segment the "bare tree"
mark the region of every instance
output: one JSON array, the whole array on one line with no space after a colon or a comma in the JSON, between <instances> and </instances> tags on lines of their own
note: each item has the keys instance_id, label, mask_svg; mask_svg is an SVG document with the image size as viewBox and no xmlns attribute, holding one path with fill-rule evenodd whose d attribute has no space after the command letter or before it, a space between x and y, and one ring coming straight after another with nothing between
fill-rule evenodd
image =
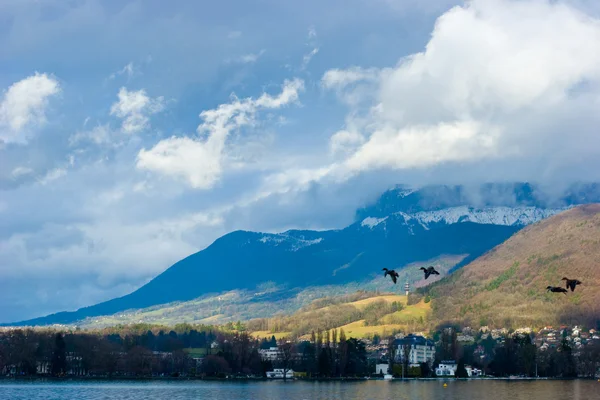
<instances>
[{"instance_id":1,"label":"bare tree","mask_svg":"<svg viewBox=\"0 0 600 400\"><path fill-rule=\"evenodd\" d=\"M393 368L395 360L396 354L396 349L397 351L395 344L394 345L395 340L394 336L389 336L388 339L388 346L387 351L388 349L388 354L389 360L388 358L389 368L390 374L393 374Z\"/></svg>"},{"instance_id":2,"label":"bare tree","mask_svg":"<svg viewBox=\"0 0 600 400\"><path fill-rule=\"evenodd\" d=\"M279 344L278 360L277 360L279 364L283 370L283 379L286 380L288 371L292 369L292 365L294 360L295 346L292 342L288 341L281 340Z\"/></svg>"},{"instance_id":3,"label":"bare tree","mask_svg":"<svg viewBox=\"0 0 600 400\"><path fill-rule=\"evenodd\" d=\"M411 350L411 345L409 344L403 344L402 347L402 363L403 379L407 374L408 368Z\"/></svg>"}]
</instances>

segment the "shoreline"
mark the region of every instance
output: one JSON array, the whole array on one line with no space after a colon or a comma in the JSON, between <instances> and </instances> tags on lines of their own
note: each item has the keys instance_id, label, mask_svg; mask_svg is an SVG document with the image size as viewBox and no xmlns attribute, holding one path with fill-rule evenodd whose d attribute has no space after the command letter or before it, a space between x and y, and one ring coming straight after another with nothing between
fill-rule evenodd
<instances>
[{"instance_id":1,"label":"shoreline","mask_svg":"<svg viewBox=\"0 0 600 400\"><path fill-rule=\"evenodd\" d=\"M227 382L251 382L255 381L259 382L282 381L284 379L276 379L256 377L234 377L226 378L204 377L61 377L39 376L0 376L0 383L5 382L94 382L121 382L125 381L138 382L152 382L156 381L177 382L202 381ZM285 380L289 382L299 381L310 382L348 382L371 381L393 382L424 381L438 381L442 382L463 381L545 381L596 380L600 381L598 378L581 377L575 378L549 377L487 377L465 378L442 377L424 378L394 378L391 380L386 380L382 378L337 377L335 378L296 378Z\"/></svg>"}]
</instances>

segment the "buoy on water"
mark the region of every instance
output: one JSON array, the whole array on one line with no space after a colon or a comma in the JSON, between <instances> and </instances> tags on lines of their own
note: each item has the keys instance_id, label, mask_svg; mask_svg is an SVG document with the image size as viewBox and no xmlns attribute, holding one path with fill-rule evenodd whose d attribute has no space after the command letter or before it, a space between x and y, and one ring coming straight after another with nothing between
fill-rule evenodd
<instances>
[{"instance_id":1,"label":"buoy on water","mask_svg":"<svg viewBox=\"0 0 600 400\"><path fill-rule=\"evenodd\" d=\"M447 384L445 383L444 382L443 387L447 387ZM600 380L599 379L599 381L600 381Z\"/></svg>"}]
</instances>

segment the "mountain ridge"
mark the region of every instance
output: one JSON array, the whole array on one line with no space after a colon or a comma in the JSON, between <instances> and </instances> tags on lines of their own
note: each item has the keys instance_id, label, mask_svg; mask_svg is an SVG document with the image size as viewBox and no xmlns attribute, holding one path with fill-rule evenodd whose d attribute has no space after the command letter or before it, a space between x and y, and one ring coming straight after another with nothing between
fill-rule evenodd
<instances>
[{"instance_id":1,"label":"mountain ridge","mask_svg":"<svg viewBox=\"0 0 600 400\"><path fill-rule=\"evenodd\" d=\"M340 284L364 279L367 274L384 266L399 269L409 264L437 257L442 254L467 256L453 267L459 268L505 240L526 225L562 211L562 209L541 208L533 205L533 186L529 184L486 185L478 197L488 198L497 193L510 192L510 201L495 200L482 209L464 204L466 197L464 190L445 186L414 189L396 188L386 192L371 206L373 214L357 220L346 228L325 231L291 230L281 233L266 233L236 230L216 239L210 246L177 262L140 288L127 295L74 311L57 313L34 319L2 325L35 325L57 323L70 323L90 317L113 314L124 310L144 308L176 301L185 301L234 289L252 289L264 282L273 281L299 288L315 285ZM600 200L600 192L596 184L590 184L588 195L572 190L563 198L573 197L575 203L583 198ZM515 198L523 203L511 208L502 204L514 204ZM377 218L380 209L388 210L389 214ZM216 274L212 271L233 271L236 274ZM357 215L368 210L369 206L357 211ZM435 196L427 198L433 192Z\"/></svg>"}]
</instances>

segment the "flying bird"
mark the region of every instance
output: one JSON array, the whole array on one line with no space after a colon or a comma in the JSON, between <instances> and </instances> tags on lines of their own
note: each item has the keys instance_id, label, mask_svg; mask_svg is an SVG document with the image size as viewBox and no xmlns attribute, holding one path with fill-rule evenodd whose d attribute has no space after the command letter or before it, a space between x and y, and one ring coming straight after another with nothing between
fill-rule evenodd
<instances>
[{"instance_id":1,"label":"flying bird","mask_svg":"<svg viewBox=\"0 0 600 400\"><path fill-rule=\"evenodd\" d=\"M567 291L567 289L560 287L547 286L547 291L559 293L561 292L566 295Z\"/></svg>"},{"instance_id":2,"label":"flying bird","mask_svg":"<svg viewBox=\"0 0 600 400\"><path fill-rule=\"evenodd\" d=\"M426 280L431 274L439 275L439 272L435 270L433 266L429 266L428 268L421 267L420 269L424 271L425 277Z\"/></svg>"},{"instance_id":3,"label":"flying bird","mask_svg":"<svg viewBox=\"0 0 600 400\"><path fill-rule=\"evenodd\" d=\"M566 281L566 288L569 289L569 287L571 291L574 291L576 286L577 285L581 285L582 283L582 282L576 279L569 279L565 277L564 277L561 279Z\"/></svg>"},{"instance_id":4,"label":"flying bird","mask_svg":"<svg viewBox=\"0 0 600 400\"><path fill-rule=\"evenodd\" d=\"M395 285L397 281L397 279L399 276L399 275L396 271L392 270L388 270L387 268L384 268L381 270L385 271L384 276L385 277L389 274L391 278L394 283Z\"/></svg>"}]
</instances>

